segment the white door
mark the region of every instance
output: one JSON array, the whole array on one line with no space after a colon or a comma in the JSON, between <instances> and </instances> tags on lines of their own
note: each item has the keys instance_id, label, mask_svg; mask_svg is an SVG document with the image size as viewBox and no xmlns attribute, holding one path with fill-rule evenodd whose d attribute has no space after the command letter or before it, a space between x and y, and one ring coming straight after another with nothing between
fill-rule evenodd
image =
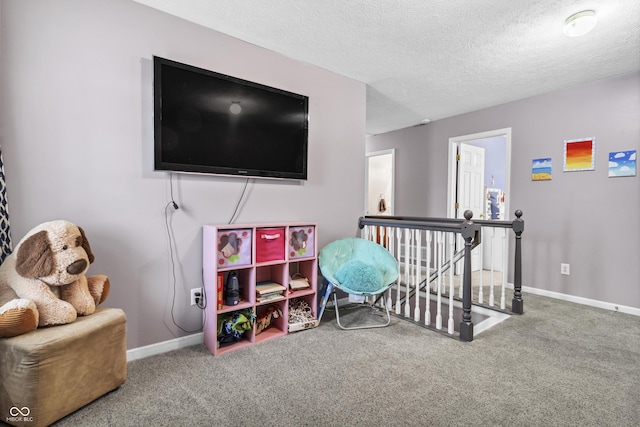
<instances>
[{"instance_id":1,"label":"white door","mask_svg":"<svg viewBox=\"0 0 640 427\"><path fill-rule=\"evenodd\" d=\"M458 173L457 180L458 184L456 218L464 218L464 212L470 209L473 213L473 219L484 219L485 202L484 187L485 155L485 149L464 143L460 143L458 149ZM481 266L479 251L472 251L472 271L480 270Z\"/></svg>"}]
</instances>

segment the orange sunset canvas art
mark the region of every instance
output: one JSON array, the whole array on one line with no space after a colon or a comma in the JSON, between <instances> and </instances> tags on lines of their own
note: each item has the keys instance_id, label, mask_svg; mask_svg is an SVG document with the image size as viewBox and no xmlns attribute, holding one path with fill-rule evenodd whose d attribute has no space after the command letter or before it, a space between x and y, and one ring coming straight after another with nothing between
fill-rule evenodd
<instances>
[{"instance_id":1,"label":"orange sunset canvas art","mask_svg":"<svg viewBox=\"0 0 640 427\"><path fill-rule=\"evenodd\" d=\"M564 171L570 171L593 170L595 169L595 158L594 154L595 148L595 138L589 138L587 139L565 141L565 154Z\"/></svg>"}]
</instances>

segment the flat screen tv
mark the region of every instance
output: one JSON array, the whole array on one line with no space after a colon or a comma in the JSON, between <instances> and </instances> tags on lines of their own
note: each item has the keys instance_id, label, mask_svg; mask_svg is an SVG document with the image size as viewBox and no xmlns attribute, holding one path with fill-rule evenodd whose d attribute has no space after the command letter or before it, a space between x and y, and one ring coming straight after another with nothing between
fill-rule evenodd
<instances>
[{"instance_id":1,"label":"flat screen tv","mask_svg":"<svg viewBox=\"0 0 640 427\"><path fill-rule=\"evenodd\" d=\"M290 92L154 56L154 170L238 176L307 180L308 126L308 97Z\"/></svg>"}]
</instances>

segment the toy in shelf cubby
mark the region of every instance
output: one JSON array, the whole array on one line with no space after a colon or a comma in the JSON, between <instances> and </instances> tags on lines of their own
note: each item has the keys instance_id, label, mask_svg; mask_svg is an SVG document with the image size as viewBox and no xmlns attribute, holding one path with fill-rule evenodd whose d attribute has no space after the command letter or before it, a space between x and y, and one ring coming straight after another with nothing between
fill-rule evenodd
<instances>
[{"instance_id":1,"label":"toy in shelf cubby","mask_svg":"<svg viewBox=\"0 0 640 427\"><path fill-rule=\"evenodd\" d=\"M311 328L317 325L317 225L310 223L279 223L275 224L234 225L204 225L203 230L203 270L205 295L216 295L217 304L208 304L205 310L204 343L215 356L284 335L288 333ZM237 278L238 298L225 299L225 288L236 281L229 276ZM305 317L289 316L290 307L297 309L304 306ZM272 292L267 292L269 284L273 286ZM290 287L291 278L297 279Z\"/></svg>"}]
</instances>

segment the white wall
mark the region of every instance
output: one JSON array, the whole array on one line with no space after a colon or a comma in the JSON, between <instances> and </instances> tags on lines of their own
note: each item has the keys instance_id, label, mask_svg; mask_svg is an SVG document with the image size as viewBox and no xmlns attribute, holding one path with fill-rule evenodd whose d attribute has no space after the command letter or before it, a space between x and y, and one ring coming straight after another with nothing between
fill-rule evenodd
<instances>
[{"instance_id":1,"label":"white wall","mask_svg":"<svg viewBox=\"0 0 640 427\"><path fill-rule=\"evenodd\" d=\"M125 309L128 320L128 348L138 347L185 335L172 321L172 316L185 330L198 330L201 312L188 304L188 289L202 286L201 226L205 223L228 223L242 191L244 179L175 174L173 182L174 196L181 209L164 216L169 196L169 175L153 171L152 56L156 55L310 96L309 171L306 183L259 180L251 181L235 222L317 221L321 246L337 238L355 235L364 204L365 85L240 41L128 0L2 0L0 12L0 141L4 158L13 239L16 243L31 227L50 219L65 218L84 227L97 259L88 272L108 274L113 288L106 305ZM174 237L176 295L175 299L165 218Z\"/></svg>"},{"instance_id":2,"label":"white wall","mask_svg":"<svg viewBox=\"0 0 640 427\"><path fill-rule=\"evenodd\" d=\"M554 292L632 307L640 309L640 264L637 257L640 252L640 223L637 218L640 210L640 176L621 178L608 178L608 156L611 151L640 150L640 72L626 75L432 122L428 125L401 130L367 138L367 152L396 147L397 171L396 215L415 216L445 216L447 195L447 150L448 138L512 127L511 168L511 219L516 208L524 211L525 229L523 235L523 285ZM596 137L596 171L562 172L564 141L584 137ZM549 181L531 181L532 159L551 157L553 162L553 179ZM560 275L560 263L570 263L571 276Z\"/></svg>"}]
</instances>

